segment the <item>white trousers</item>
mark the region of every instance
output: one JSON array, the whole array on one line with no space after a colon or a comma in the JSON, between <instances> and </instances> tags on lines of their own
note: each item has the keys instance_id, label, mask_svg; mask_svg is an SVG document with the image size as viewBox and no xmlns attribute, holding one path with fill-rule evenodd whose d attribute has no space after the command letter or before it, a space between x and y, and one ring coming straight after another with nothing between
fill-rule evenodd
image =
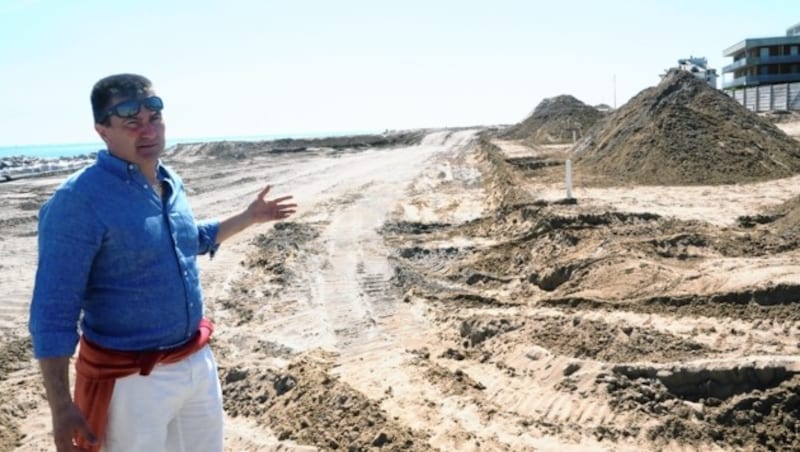
<instances>
[{"instance_id":1,"label":"white trousers","mask_svg":"<svg viewBox=\"0 0 800 452\"><path fill-rule=\"evenodd\" d=\"M136 374L116 380L109 409L108 424L102 450L106 452L223 452L222 397L215 359L210 349L208 345L181 362L156 366L148 377Z\"/></svg>"}]
</instances>

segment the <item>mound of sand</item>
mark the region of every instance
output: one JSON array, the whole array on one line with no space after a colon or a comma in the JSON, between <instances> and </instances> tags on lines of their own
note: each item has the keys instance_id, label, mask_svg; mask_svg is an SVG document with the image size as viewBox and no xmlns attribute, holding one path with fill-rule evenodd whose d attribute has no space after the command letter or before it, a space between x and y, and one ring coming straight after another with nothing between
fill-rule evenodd
<instances>
[{"instance_id":1,"label":"mound of sand","mask_svg":"<svg viewBox=\"0 0 800 452\"><path fill-rule=\"evenodd\" d=\"M739 218L739 225L745 227L751 228L757 225L765 225L764 230L769 232L776 237L791 240L795 242L800 242L800 196L796 196L779 205L772 208L761 214L750 216L744 216Z\"/></svg>"},{"instance_id":2,"label":"mound of sand","mask_svg":"<svg viewBox=\"0 0 800 452\"><path fill-rule=\"evenodd\" d=\"M787 135L770 122L749 111L728 96L704 83L685 71L670 71L658 85L644 90L592 130L575 147L577 162L583 169L612 177L617 181L650 185L720 184L762 181L787 177L800 171L800 143Z\"/></svg>"},{"instance_id":3,"label":"mound of sand","mask_svg":"<svg viewBox=\"0 0 800 452\"><path fill-rule=\"evenodd\" d=\"M513 126L502 134L502 138L523 140L533 144L561 144L573 142L573 130L577 138L581 137L603 117L603 113L591 106L585 104L571 95L561 95L552 98L544 99L535 109L531 115L520 123Z\"/></svg>"},{"instance_id":4,"label":"mound of sand","mask_svg":"<svg viewBox=\"0 0 800 452\"><path fill-rule=\"evenodd\" d=\"M796 197L784 203L779 209L782 216L775 223L776 233L785 235L794 232L800 232L800 197Z\"/></svg>"},{"instance_id":5,"label":"mound of sand","mask_svg":"<svg viewBox=\"0 0 800 452\"><path fill-rule=\"evenodd\" d=\"M258 424L270 426L280 440L289 440L299 444L312 445L322 450L343 450L356 451L380 449L390 451L426 451L429 438L425 432L416 431L399 423L380 407L380 403L367 397L340 380L330 370L336 356L320 351L314 351L295 358L285 370L276 369L238 368L226 369L223 373L223 387L226 412L231 416L254 418Z\"/></svg>"}]
</instances>

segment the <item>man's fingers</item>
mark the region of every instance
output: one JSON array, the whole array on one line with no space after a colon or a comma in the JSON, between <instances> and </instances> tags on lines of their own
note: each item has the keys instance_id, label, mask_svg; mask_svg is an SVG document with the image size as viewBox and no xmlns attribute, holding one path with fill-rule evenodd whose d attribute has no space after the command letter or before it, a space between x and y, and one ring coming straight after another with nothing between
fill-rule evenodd
<instances>
[{"instance_id":1,"label":"man's fingers","mask_svg":"<svg viewBox=\"0 0 800 452\"><path fill-rule=\"evenodd\" d=\"M275 219L284 219L295 213L298 206L296 203L287 203L285 202L293 199L292 195L283 196L270 200L263 199L272 188L268 184L259 194L259 199L263 202L266 209L257 214L263 219L258 221L269 221L270 218Z\"/></svg>"},{"instance_id":2,"label":"man's fingers","mask_svg":"<svg viewBox=\"0 0 800 452\"><path fill-rule=\"evenodd\" d=\"M277 198L271 201L272 202L277 204L282 202L293 198L293 196L289 195L290 196L285 196Z\"/></svg>"},{"instance_id":3,"label":"man's fingers","mask_svg":"<svg viewBox=\"0 0 800 452\"><path fill-rule=\"evenodd\" d=\"M78 435L91 445L96 445L98 441L97 438L91 430L88 424L85 420L80 421L76 424L75 429Z\"/></svg>"},{"instance_id":4,"label":"man's fingers","mask_svg":"<svg viewBox=\"0 0 800 452\"><path fill-rule=\"evenodd\" d=\"M96 445L98 441L97 438L89 428L89 427L85 422L82 426L80 434L85 438L86 441L92 445Z\"/></svg>"},{"instance_id":5,"label":"man's fingers","mask_svg":"<svg viewBox=\"0 0 800 452\"><path fill-rule=\"evenodd\" d=\"M272 186L268 185L259 193L258 198L259 199L263 199L269 192Z\"/></svg>"}]
</instances>

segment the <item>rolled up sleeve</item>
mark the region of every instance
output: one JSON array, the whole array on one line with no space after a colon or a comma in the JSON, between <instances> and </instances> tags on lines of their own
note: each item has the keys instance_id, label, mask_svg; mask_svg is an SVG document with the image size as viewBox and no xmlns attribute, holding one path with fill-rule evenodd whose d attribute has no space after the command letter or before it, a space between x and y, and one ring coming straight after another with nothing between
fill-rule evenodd
<instances>
[{"instance_id":1,"label":"rolled up sleeve","mask_svg":"<svg viewBox=\"0 0 800 452\"><path fill-rule=\"evenodd\" d=\"M55 357L71 356L74 352L78 341L78 322L93 262L102 242L103 227L85 201L70 190L59 190L40 210L38 233L38 264L33 295L30 310L29 329L33 341L34 355L37 359Z\"/></svg>"},{"instance_id":2,"label":"rolled up sleeve","mask_svg":"<svg viewBox=\"0 0 800 452\"><path fill-rule=\"evenodd\" d=\"M208 253L212 259L220 246L217 242L217 237L221 221L214 219L212 220L205 220L197 222L198 236L198 254L202 255Z\"/></svg>"}]
</instances>

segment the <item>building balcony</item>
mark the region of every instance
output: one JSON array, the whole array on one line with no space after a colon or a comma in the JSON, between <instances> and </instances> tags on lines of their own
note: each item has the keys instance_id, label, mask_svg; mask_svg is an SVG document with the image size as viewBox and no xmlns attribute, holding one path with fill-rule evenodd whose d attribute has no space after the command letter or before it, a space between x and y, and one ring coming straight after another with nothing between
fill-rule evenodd
<instances>
[{"instance_id":1,"label":"building balcony","mask_svg":"<svg viewBox=\"0 0 800 452\"><path fill-rule=\"evenodd\" d=\"M748 39L744 40L729 47L723 51L723 56L732 57L748 49L753 49L761 47L767 47L789 45L800 45L800 36L785 36L783 37L764 38Z\"/></svg>"},{"instance_id":2,"label":"building balcony","mask_svg":"<svg viewBox=\"0 0 800 452\"><path fill-rule=\"evenodd\" d=\"M730 73L746 67L773 64L800 64L800 54L796 55L769 56L755 57L749 57L740 59L729 65L723 67L722 72L725 73Z\"/></svg>"},{"instance_id":3,"label":"building balcony","mask_svg":"<svg viewBox=\"0 0 800 452\"><path fill-rule=\"evenodd\" d=\"M782 83L787 83L800 82L800 73L792 73L790 74L779 74L757 75L746 76L738 77L728 81L724 81L722 85L722 89L740 88L763 85Z\"/></svg>"},{"instance_id":4,"label":"building balcony","mask_svg":"<svg viewBox=\"0 0 800 452\"><path fill-rule=\"evenodd\" d=\"M757 61L761 60L757 57L750 57L746 58L742 58L738 60L731 64L724 66L722 70L723 73L729 73L733 72L738 69L758 64Z\"/></svg>"}]
</instances>

